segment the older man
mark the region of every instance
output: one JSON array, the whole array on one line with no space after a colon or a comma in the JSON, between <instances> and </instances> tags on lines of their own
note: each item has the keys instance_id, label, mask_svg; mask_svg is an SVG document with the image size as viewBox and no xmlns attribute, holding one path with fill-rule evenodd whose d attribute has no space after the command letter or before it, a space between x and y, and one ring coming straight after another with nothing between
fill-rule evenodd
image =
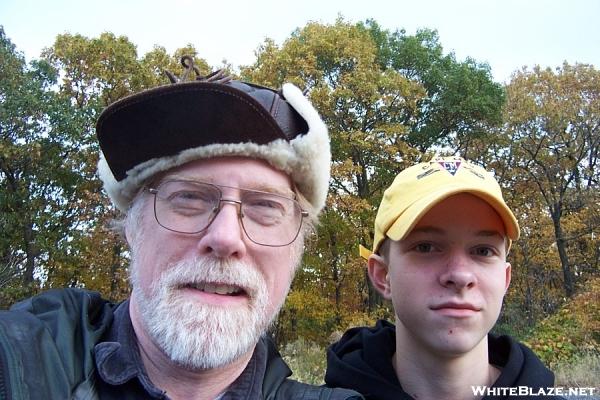
<instances>
[{"instance_id":1,"label":"older man","mask_svg":"<svg viewBox=\"0 0 600 400\"><path fill-rule=\"evenodd\" d=\"M190 57L184 57L185 77L196 71L196 80L179 79L170 73L171 83L127 97L109 106L98 119L97 132L102 150L98 170L106 191L117 208L124 212L123 229L131 250L131 298L117 306L106 302L96 294L79 290L54 291L26 300L0 316L0 398L199 399L251 399L354 398L351 391L308 386L287 379L290 371L264 334L283 303L301 257L305 233L310 231L325 201L329 176L330 153L327 131L315 110L297 88L287 83L280 92L230 79L221 73L201 78Z\"/></svg>"}]
</instances>

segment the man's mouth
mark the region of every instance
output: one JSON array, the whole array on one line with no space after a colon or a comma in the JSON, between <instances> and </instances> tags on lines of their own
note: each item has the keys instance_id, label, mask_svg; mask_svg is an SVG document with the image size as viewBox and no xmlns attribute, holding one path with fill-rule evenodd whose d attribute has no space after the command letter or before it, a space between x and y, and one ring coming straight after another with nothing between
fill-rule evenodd
<instances>
[{"instance_id":1,"label":"man's mouth","mask_svg":"<svg viewBox=\"0 0 600 400\"><path fill-rule=\"evenodd\" d=\"M476 314L482 310L481 308L473 304L464 302L447 302L433 305L428 308L439 314L444 315L451 317L455 317L459 318L468 317Z\"/></svg>"},{"instance_id":2,"label":"man's mouth","mask_svg":"<svg viewBox=\"0 0 600 400\"><path fill-rule=\"evenodd\" d=\"M198 290L207 293L220 295L235 296L243 296L247 295L247 291L243 288L238 286L226 284L218 283L201 282L199 283L192 283L181 286L184 288L188 288Z\"/></svg>"},{"instance_id":3,"label":"man's mouth","mask_svg":"<svg viewBox=\"0 0 600 400\"><path fill-rule=\"evenodd\" d=\"M469 303L447 302L448 303L444 303L432 306L430 308L434 310L443 309L461 309L477 311L481 310L477 307Z\"/></svg>"}]
</instances>

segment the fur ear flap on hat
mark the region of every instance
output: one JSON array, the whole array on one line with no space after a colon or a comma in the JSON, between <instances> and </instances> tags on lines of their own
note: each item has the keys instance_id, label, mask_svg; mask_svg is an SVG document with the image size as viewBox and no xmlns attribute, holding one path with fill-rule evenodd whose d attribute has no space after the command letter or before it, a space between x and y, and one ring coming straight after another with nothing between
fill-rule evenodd
<instances>
[{"instance_id":1,"label":"fur ear flap on hat","mask_svg":"<svg viewBox=\"0 0 600 400\"><path fill-rule=\"evenodd\" d=\"M296 86L288 83L283 85L282 89L283 95L293 108L307 121L309 128L308 133L297 137L290 142L296 154L298 165L291 172L293 181L297 183L299 189L319 211L324 207L327 195L330 177L331 159L330 143L327 128L314 108L308 100Z\"/></svg>"}]
</instances>

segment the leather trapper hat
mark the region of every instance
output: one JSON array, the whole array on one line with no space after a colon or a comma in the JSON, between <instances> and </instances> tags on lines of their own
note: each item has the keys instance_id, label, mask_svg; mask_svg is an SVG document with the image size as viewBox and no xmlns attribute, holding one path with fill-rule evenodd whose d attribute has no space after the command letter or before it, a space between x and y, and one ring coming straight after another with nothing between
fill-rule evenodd
<instances>
[{"instance_id":1,"label":"leather trapper hat","mask_svg":"<svg viewBox=\"0 0 600 400\"><path fill-rule=\"evenodd\" d=\"M227 78L212 81L201 78L195 81L177 82L144 91L124 98L112 104L103 111L98 120L96 129L101 151L99 174L110 197L118 209L125 211L141 186L158 173L197 159L222 156L245 156L265 160L275 168L287 173L305 198L319 211L324 205L328 187L331 155L327 129L314 108L298 88L285 83L280 91Z\"/></svg>"},{"instance_id":2,"label":"leather trapper hat","mask_svg":"<svg viewBox=\"0 0 600 400\"><path fill-rule=\"evenodd\" d=\"M378 252L383 241L387 238L396 241L404 239L412 230L421 218L434 206L450 196L460 193L470 193L482 199L494 209L503 221L508 242L507 251L512 240L517 240L519 236L519 225L513 213L503 199L501 188L492 174L481 167L470 162L460 157L438 157L430 161L417 164L404 170L398 174L391 185L386 190L379 206L374 227L375 232L372 252L361 246L360 251L361 256L366 259L372 253Z\"/></svg>"},{"instance_id":3,"label":"leather trapper hat","mask_svg":"<svg viewBox=\"0 0 600 400\"><path fill-rule=\"evenodd\" d=\"M289 140L308 131L308 125L293 108L280 96L272 90L238 82L232 81L226 84L199 82L188 82L158 87L126 98L112 105L102 113L97 123L97 131L102 150L115 178L119 181L127 177L127 171L150 159L175 155L186 149L218 143L224 144L250 142L262 145L278 139Z\"/></svg>"}]
</instances>

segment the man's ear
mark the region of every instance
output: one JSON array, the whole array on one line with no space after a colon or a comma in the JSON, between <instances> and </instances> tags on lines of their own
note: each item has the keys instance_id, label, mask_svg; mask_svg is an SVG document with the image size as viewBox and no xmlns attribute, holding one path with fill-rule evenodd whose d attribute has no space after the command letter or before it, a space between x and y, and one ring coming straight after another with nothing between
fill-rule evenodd
<instances>
[{"instance_id":1,"label":"man's ear","mask_svg":"<svg viewBox=\"0 0 600 400\"><path fill-rule=\"evenodd\" d=\"M376 290L385 298L389 300L391 299L391 290L389 272L389 267L385 260L379 255L374 253L369 256L367 268L368 268L368 274L371 281Z\"/></svg>"},{"instance_id":2,"label":"man's ear","mask_svg":"<svg viewBox=\"0 0 600 400\"><path fill-rule=\"evenodd\" d=\"M508 289L510 285L512 272L512 268L510 263L506 263L505 278L505 294Z\"/></svg>"}]
</instances>

